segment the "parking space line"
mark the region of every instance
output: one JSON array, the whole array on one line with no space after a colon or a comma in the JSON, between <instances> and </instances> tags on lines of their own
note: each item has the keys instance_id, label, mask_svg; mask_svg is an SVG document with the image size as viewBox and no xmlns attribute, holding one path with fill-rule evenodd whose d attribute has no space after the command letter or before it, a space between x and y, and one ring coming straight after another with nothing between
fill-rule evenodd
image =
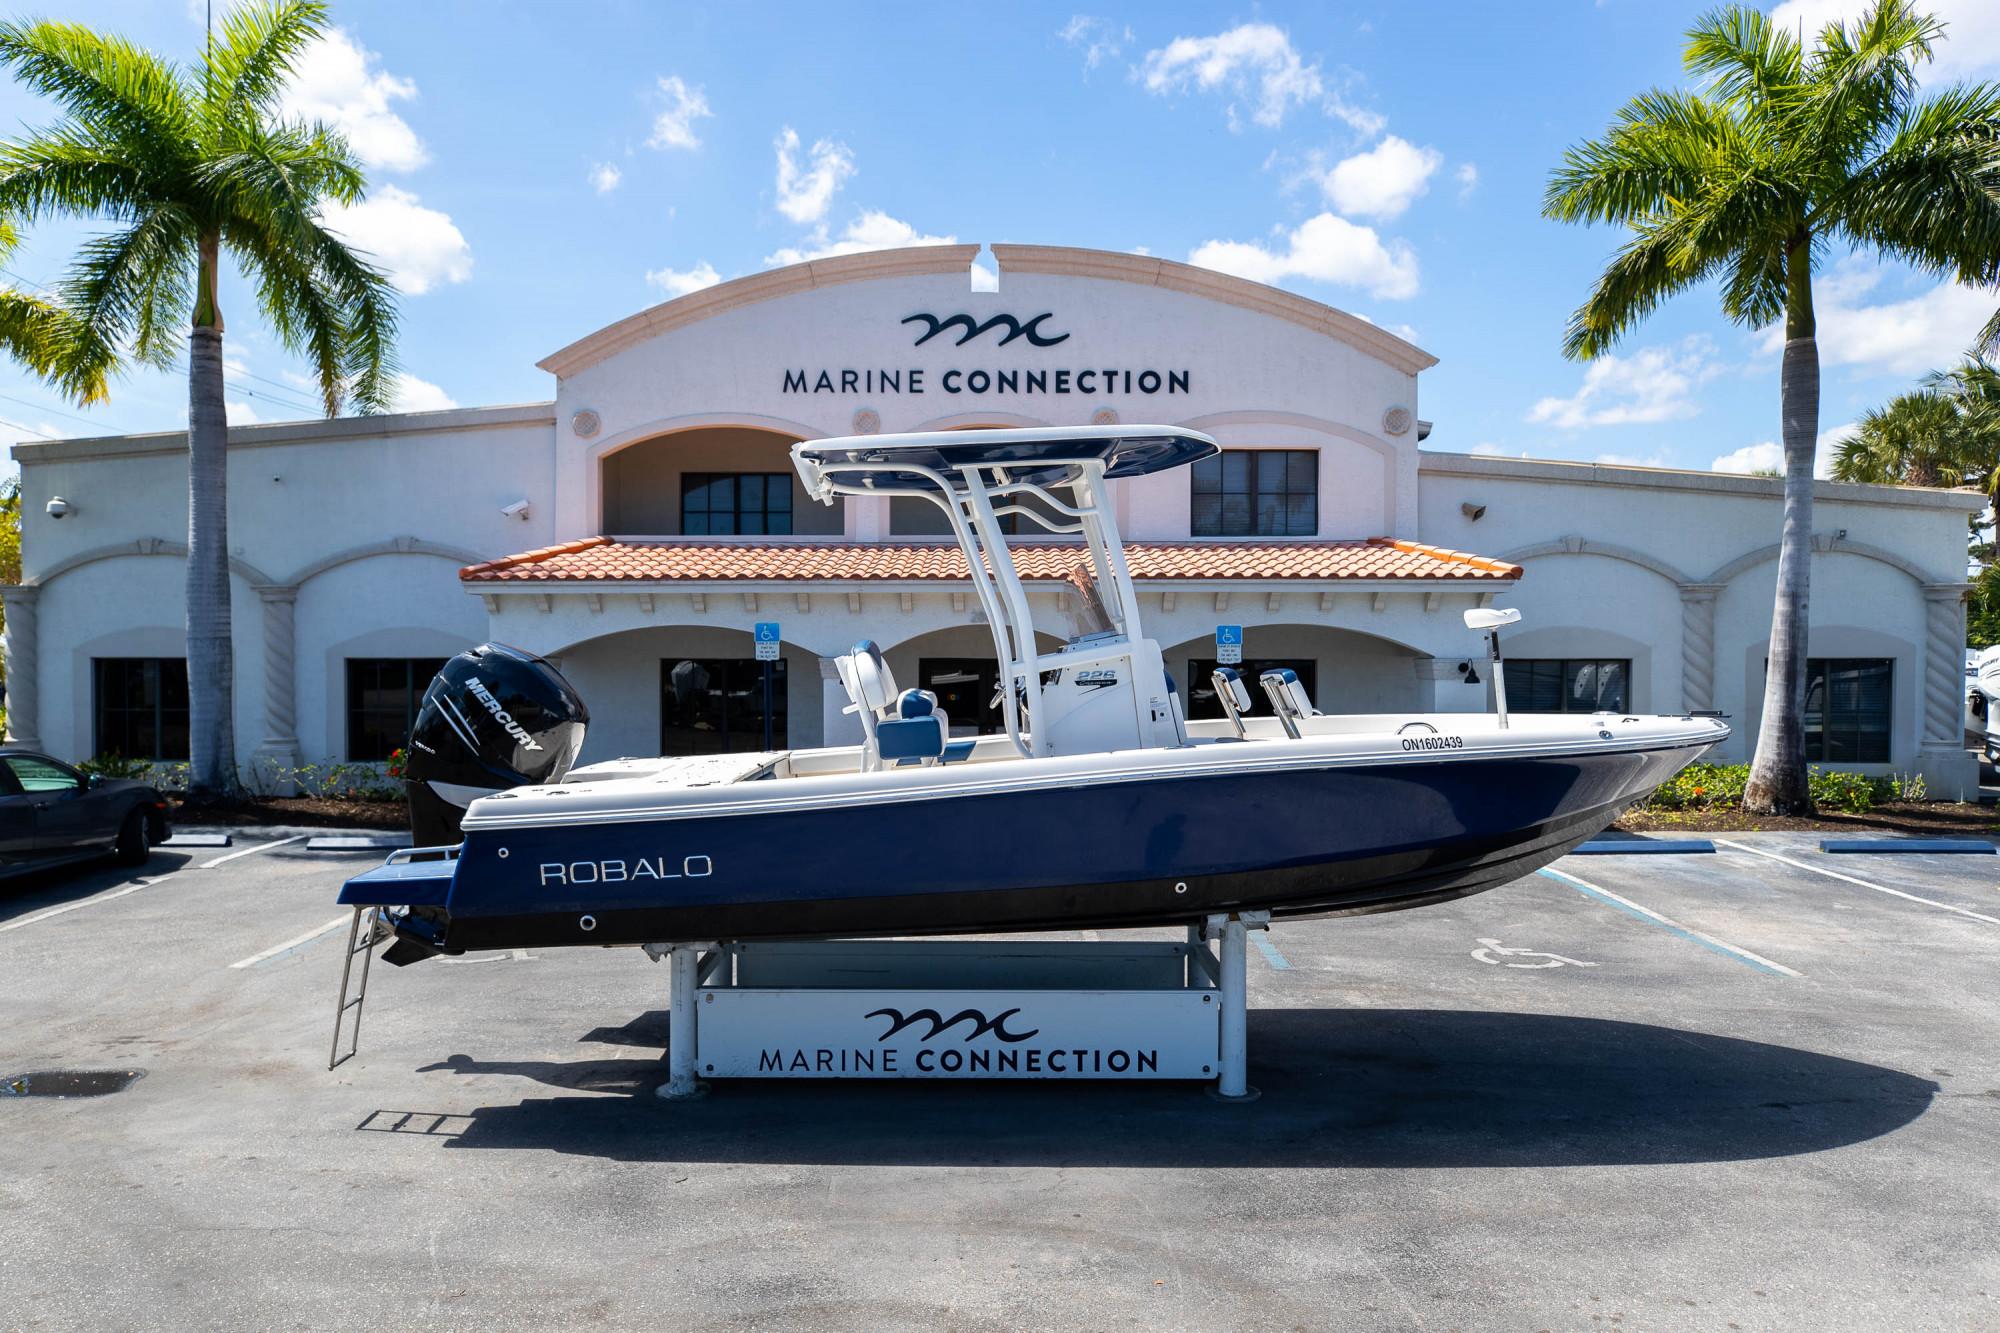
<instances>
[{"instance_id":1,"label":"parking space line","mask_svg":"<svg viewBox=\"0 0 2000 1333\"><path fill-rule=\"evenodd\" d=\"M1730 840L1717 838L1718 844L1861 887L1991 924L2000 925L1999 918L1874 883Z\"/></svg>"},{"instance_id":2,"label":"parking space line","mask_svg":"<svg viewBox=\"0 0 2000 1333\"><path fill-rule=\"evenodd\" d=\"M1274 970L1290 970L1291 964L1270 940L1267 931L1260 931L1249 932L1252 941L1260 951L1267 962Z\"/></svg>"},{"instance_id":3,"label":"parking space line","mask_svg":"<svg viewBox=\"0 0 2000 1333\"><path fill-rule=\"evenodd\" d=\"M55 907L23 918L0 925L0 932L15 930L60 915L131 894L169 877L164 875L142 879L119 889Z\"/></svg>"},{"instance_id":4,"label":"parking space line","mask_svg":"<svg viewBox=\"0 0 2000 1333\"><path fill-rule=\"evenodd\" d=\"M251 967L309 943L351 922L353 913L347 912L327 923L301 935L229 965L231 969L241 969Z\"/></svg>"},{"instance_id":5,"label":"parking space line","mask_svg":"<svg viewBox=\"0 0 2000 1333\"><path fill-rule=\"evenodd\" d=\"M201 863L198 868L207 869L243 857L253 855L285 845L301 841L309 835L302 834L256 845Z\"/></svg>"},{"instance_id":6,"label":"parking space line","mask_svg":"<svg viewBox=\"0 0 2000 1333\"><path fill-rule=\"evenodd\" d=\"M1558 870L1544 868L1538 873L1562 882L1623 911L1730 958L1771 974L1797 978L1803 976L1800 972L1750 951L1727 943L1685 925L1619 895Z\"/></svg>"}]
</instances>

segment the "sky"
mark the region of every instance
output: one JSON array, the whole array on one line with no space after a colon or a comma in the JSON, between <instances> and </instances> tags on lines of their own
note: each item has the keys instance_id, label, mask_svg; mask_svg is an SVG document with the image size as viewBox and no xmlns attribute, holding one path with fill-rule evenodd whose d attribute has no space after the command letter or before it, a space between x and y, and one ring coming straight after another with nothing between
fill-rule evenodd
<instances>
[{"instance_id":1,"label":"sky","mask_svg":"<svg viewBox=\"0 0 2000 1333\"><path fill-rule=\"evenodd\" d=\"M800 5L340 0L332 34L302 60L288 103L343 130L370 174L369 199L326 220L391 271L402 294L400 407L411 410L549 400L555 383L533 363L581 335L677 294L814 255L919 243L1028 242L1135 251L1227 270L1339 307L1402 334L1441 359L1419 382L1431 449L1739 471L1777 466L1779 334L1731 326L1708 288L1669 300L1610 355L1584 365L1561 356L1562 328L1621 237L1617 229L1564 226L1540 217L1544 183L1566 147L1601 133L1623 102L1652 86L1682 86L1682 34L1704 6L1632 0L1515 5L1390 2L1252 6ZM1955 359L2000 298L1860 256L1833 254L1817 280L1825 447L1866 410ZM80 410L11 365L0 365L0 439L179 429L186 421L186 377L144 370L119 381L108 405ZM225 283L230 417L237 424L313 415L315 395L238 284ZM60 13L186 62L203 40L203 0L61 0ZM2000 0L1934 0L1948 33L1926 85L2000 77ZM43 223L0 269L0 281L46 288L96 225ZM51 121L53 109L0 80L0 137ZM1848 0L1785 0L1777 17L1810 29L1857 6Z\"/></svg>"}]
</instances>

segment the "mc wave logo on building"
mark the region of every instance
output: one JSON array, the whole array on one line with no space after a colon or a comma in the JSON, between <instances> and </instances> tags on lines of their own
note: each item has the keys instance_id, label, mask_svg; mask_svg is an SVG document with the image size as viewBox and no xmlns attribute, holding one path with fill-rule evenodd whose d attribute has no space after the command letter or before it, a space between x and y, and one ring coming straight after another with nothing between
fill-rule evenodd
<instances>
[{"instance_id":1,"label":"mc wave logo on building","mask_svg":"<svg viewBox=\"0 0 2000 1333\"><path fill-rule=\"evenodd\" d=\"M871 366L783 368L781 392L788 395L858 395L874 397L941 393L948 396L1024 395L1041 396L1183 395L1191 392L1191 370L1184 368L1063 366L1021 366L1017 363L989 367ZM981 319L964 312L942 315L925 311L902 317L898 323L917 327L912 347L922 347L948 333L957 335L945 345L955 348L980 343L980 350L1009 348L1017 355L1023 348L1048 349L1069 341L1071 334L1044 327L1056 316L1046 311L1024 319L1011 313L997 313Z\"/></svg>"}]
</instances>

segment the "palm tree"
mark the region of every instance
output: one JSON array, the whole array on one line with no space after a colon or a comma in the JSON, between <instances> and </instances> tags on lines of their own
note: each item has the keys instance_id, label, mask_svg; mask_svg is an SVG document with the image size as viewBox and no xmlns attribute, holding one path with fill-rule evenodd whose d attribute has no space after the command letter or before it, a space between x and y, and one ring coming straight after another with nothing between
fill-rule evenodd
<instances>
[{"instance_id":1,"label":"palm tree","mask_svg":"<svg viewBox=\"0 0 2000 1333\"><path fill-rule=\"evenodd\" d=\"M22 85L58 104L65 118L34 136L0 145L0 216L108 218L116 229L85 242L61 291L64 304L103 342L155 366L170 366L181 348L180 320L189 322L189 523L186 596L192 793L212 797L236 790L227 531L222 295L225 252L254 288L258 306L285 346L310 360L329 416L348 400L364 411L386 407L392 391L395 308L386 276L324 225L322 210L363 197L364 176L343 139L324 126L285 119L277 106L295 59L325 28L328 10L320 0L275 0L232 9L193 69L183 69L122 39L54 20L0 24L0 61Z\"/></svg>"},{"instance_id":2,"label":"palm tree","mask_svg":"<svg viewBox=\"0 0 2000 1333\"><path fill-rule=\"evenodd\" d=\"M1604 136L1569 149L1545 192L1545 215L1561 221L1623 223L1632 232L1569 325L1564 347L1573 358L1597 357L1670 295L1714 279L1725 316L1751 328L1785 320L1780 404L1785 473L1782 540L1762 718L1744 806L1760 814L1810 811L1803 720L1813 472L1820 390L1812 288L1814 261L1842 247L1875 252L1963 282L1986 284L2000 277L1999 88L1959 85L1920 95L1915 76L1943 29L1905 0L1878 0L1857 22L1823 27L1810 48L1755 10L1731 7L1706 15L1688 34L1684 64L1704 85L1698 92L1652 90L1626 105Z\"/></svg>"},{"instance_id":3,"label":"palm tree","mask_svg":"<svg viewBox=\"0 0 2000 1333\"><path fill-rule=\"evenodd\" d=\"M1856 433L1838 445L1831 472L1839 481L1933 487L1965 485L1967 471L1976 471L1982 484L1990 468L1977 467L1969 460L1963 422L1957 404L1946 394L1927 389L1899 395L1880 408L1870 410L1858 421Z\"/></svg>"}]
</instances>

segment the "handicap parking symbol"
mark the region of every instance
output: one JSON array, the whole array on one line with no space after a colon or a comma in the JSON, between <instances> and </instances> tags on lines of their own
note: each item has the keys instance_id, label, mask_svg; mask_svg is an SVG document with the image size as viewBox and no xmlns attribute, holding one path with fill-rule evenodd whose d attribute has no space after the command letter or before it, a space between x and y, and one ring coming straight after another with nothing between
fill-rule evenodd
<instances>
[{"instance_id":1,"label":"handicap parking symbol","mask_svg":"<svg viewBox=\"0 0 2000 1333\"><path fill-rule=\"evenodd\" d=\"M1578 960L1561 955L1524 948L1504 946L1498 939L1479 938L1479 947L1469 953L1472 958L1487 964L1514 968L1545 969L1567 966L1584 967L1597 967L1597 963ZM1529 958L1547 961L1509 961Z\"/></svg>"},{"instance_id":2,"label":"handicap parking symbol","mask_svg":"<svg viewBox=\"0 0 2000 1333\"><path fill-rule=\"evenodd\" d=\"M1241 625L1218 625L1215 630L1216 660L1219 665L1236 665L1242 662L1243 629Z\"/></svg>"},{"instance_id":3,"label":"handicap parking symbol","mask_svg":"<svg viewBox=\"0 0 2000 1333\"><path fill-rule=\"evenodd\" d=\"M780 655L781 635L779 622L756 622L754 635L757 661L773 661L778 659Z\"/></svg>"}]
</instances>

